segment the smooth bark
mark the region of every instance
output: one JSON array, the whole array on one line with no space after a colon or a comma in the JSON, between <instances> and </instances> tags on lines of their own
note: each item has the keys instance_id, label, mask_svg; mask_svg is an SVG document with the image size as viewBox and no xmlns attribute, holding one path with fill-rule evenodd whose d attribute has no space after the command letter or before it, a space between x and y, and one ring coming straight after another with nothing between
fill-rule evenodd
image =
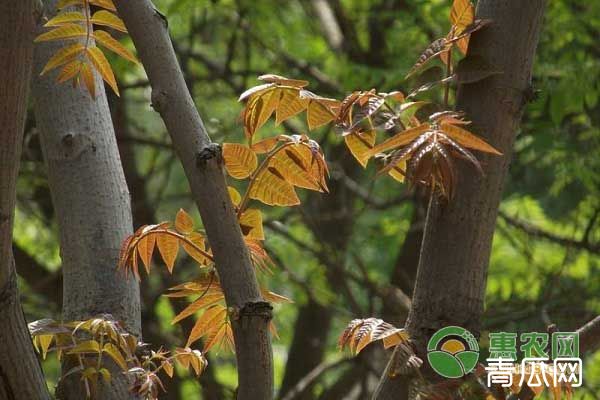
<instances>
[{"instance_id":1,"label":"smooth bark","mask_svg":"<svg viewBox=\"0 0 600 400\"><path fill-rule=\"evenodd\" d=\"M52 199L58 220L63 274L63 317L66 321L87 319L105 313L124 323L126 329L137 336L141 335L139 288L132 276L128 278L116 272L121 243L132 231L130 200L122 168L104 87L100 77L96 74L96 97L92 98L84 88L55 82L56 73L39 76L44 64L65 44L61 42L43 42L35 47L33 93L35 117L40 131L42 148L47 169ZM101 386L98 396L103 399L132 399L128 389L129 381L115 368L111 384ZM58 390L58 395L68 399L84 398L83 386L76 377L68 380ZM55 12L56 1L52 0L45 3L47 17L51 17Z\"/></svg>"},{"instance_id":2,"label":"smooth bark","mask_svg":"<svg viewBox=\"0 0 600 400\"><path fill-rule=\"evenodd\" d=\"M273 396L273 372L271 343L268 329L272 308L262 298L248 251L243 240L238 222L227 190L220 147L211 142L189 92L176 58L168 32L166 18L156 10L149 0L116 0L115 4L130 33L149 78L152 88L152 106L161 114L172 140L176 152L182 163L206 230L228 306L235 311L232 320L235 342L239 382L237 399L270 400Z\"/></svg>"},{"instance_id":3,"label":"smooth bark","mask_svg":"<svg viewBox=\"0 0 600 400\"><path fill-rule=\"evenodd\" d=\"M477 133L503 153L502 157L483 155L479 157L485 167L486 176L482 178L466 163L459 166L459 182L455 197L445 206L434 200L428 215L411 309L406 326L414 342L417 354L426 361L425 346L430 336L441 327L452 325L462 326L477 335L480 328L489 259L496 218L511 158L513 146L522 112L531 91L530 82L532 65L539 36L545 3L544 0L521 1L517 0L483 0L478 3L477 17L493 19L492 25L472 36L468 56L480 55L504 73L476 83L461 85L457 97L457 109L465 112ZM385 383L377 399L396 399L401 388L400 380L384 377ZM423 371L426 377L436 379L425 361Z\"/></svg>"},{"instance_id":4,"label":"smooth bark","mask_svg":"<svg viewBox=\"0 0 600 400\"><path fill-rule=\"evenodd\" d=\"M40 364L33 347L19 298L14 260L12 252L12 234L16 201L16 184L21 154L31 71L36 14L33 0L19 0L0 2L0 83L0 162L0 326L0 399L13 400L44 400L50 398Z\"/></svg>"}]
</instances>

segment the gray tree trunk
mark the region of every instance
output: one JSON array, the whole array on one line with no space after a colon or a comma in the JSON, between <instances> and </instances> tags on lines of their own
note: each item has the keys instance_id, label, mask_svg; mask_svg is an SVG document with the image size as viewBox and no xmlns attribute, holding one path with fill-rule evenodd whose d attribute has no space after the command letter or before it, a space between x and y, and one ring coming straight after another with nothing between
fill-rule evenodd
<instances>
[{"instance_id":1,"label":"gray tree trunk","mask_svg":"<svg viewBox=\"0 0 600 400\"><path fill-rule=\"evenodd\" d=\"M213 144L208 136L186 85L169 37L166 20L153 6L150 0L116 0L115 4L131 35L152 86L152 105L161 114L184 169L206 230L228 306L236 311L232 323L235 341L239 384L237 398L243 400L268 400L273 398L273 367L271 341L268 327L272 309L262 298L251 261L227 190L220 147Z\"/></svg>"},{"instance_id":2,"label":"gray tree trunk","mask_svg":"<svg viewBox=\"0 0 600 400\"><path fill-rule=\"evenodd\" d=\"M116 271L121 243L125 237L132 233L132 220L129 193L125 181L103 83L96 73L96 99L92 98L85 89L55 82L56 72L42 77L38 76L48 59L62 47L63 42L45 42L37 45L35 51L33 93L36 121L40 131L42 148L47 167L50 187L59 225L64 288L63 295L63 320L83 320L106 312L124 323L126 329L137 336L141 335L139 286L132 276L127 279ZM129 384L122 374L115 371L110 387L100 388L99 399L127 399L132 397L128 391ZM83 399L82 387L77 378L59 389L60 395L68 399ZM55 14L56 1L52 0L45 3L48 18Z\"/></svg>"},{"instance_id":3,"label":"gray tree trunk","mask_svg":"<svg viewBox=\"0 0 600 400\"><path fill-rule=\"evenodd\" d=\"M45 400L50 398L38 358L34 351L19 299L14 261L12 253L12 235L16 197L16 185L21 153L24 125L27 112L27 101L32 64L33 42L36 18L33 0L18 0L0 2L0 83L0 164L0 366L0 399L13 400Z\"/></svg>"},{"instance_id":4,"label":"gray tree trunk","mask_svg":"<svg viewBox=\"0 0 600 400\"><path fill-rule=\"evenodd\" d=\"M414 342L418 355L425 361L423 371L426 377L433 379L440 378L429 369L426 360L426 343L433 333L444 326L453 325L461 326L478 335L480 326L491 246L497 213L511 158L513 145L524 106L528 100L531 72L545 5L545 0L480 0L477 9L477 18L491 18L494 24L473 35L468 55L480 55L504 73L476 83L462 85L459 89L456 108L466 113L477 133L503 153L503 157L479 155L487 175L481 179L469 165L459 166L460 179L454 199L445 207L434 200L431 204L425 230L412 305L406 326ZM403 389L401 379L386 379L377 399L397 399Z\"/></svg>"}]
</instances>

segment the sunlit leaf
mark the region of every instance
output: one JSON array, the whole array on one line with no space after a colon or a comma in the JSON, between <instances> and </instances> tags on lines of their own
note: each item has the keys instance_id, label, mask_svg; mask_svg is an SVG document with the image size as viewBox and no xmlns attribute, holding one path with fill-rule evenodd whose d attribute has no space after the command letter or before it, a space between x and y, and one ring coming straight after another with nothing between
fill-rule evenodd
<instances>
[{"instance_id":1,"label":"sunlit leaf","mask_svg":"<svg viewBox=\"0 0 600 400\"><path fill-rule=\"evenodd\" d=\"M358 132L349 134L344 137L345 142L347 146L351 153L360 164L365 168L370 157L368 153L373 147L375 143L376 139L376 131L369 131L367 132Z\"/></svg>"},{"instance_id":2,"label":"sunlit leaf","mask_svg":"<svg viewBox=\"0 0 600 400\"><path fill-rule=\"evenodd\" d=\"M93 24L98 25L108 26L109 27L125 33L128 32L122 20L117 16L113 13L109 12L105 10L99 10L92 15L91 21Z\"/></svg>"},{"instance_id":3,"label":"sunlit leaf","mask_svg":"<svg viewBox=\"0 0 600 400\"><path fill-rule=\"evenodd\" d=\"M183 234L188 234L192 232L194 227L194 222L190 215L183 209L179 209L176 215L175 226L176 230Z\"/></svg>"},{"instance_id":4,"label":"sunlit leaf","mask_svg":"<svg viewBox=\"0 0 600 400\"><path fill-rule=\"evenodd\" d=\"M179 247L178 238L169 234L158 234L156 238L156 243L163 260L169 272L172 273L172 272L177 255Z\"/></svg>"},{"instance_id":5,"label":"sunlit leaf","mask_svg":"<svg viewBox=\"0 0 600 400\"><path fill-rule=\"evenodd\" d=\"M417 127L403 131L397 134L383 142L375 146L370 150L366 152L365 156L370 157L378 153L382 153L405 145L409 143L418 137L423 133L430 129L430 124L425 123Z\"/></svg>"},{"instance_id":6,"label":"sunlit leaf","mask_svg":"<svg viewBox=\"0 0 600 400\"><path fill-rule=\"evenodd\" d=\"M75 11L71 12L62 12L52 18L43 25L46 27L53 27L75 22L86 22L86 17L80 12Z\"/></svg>"},{"instance_id":7,"label":"sunlit leaf","mask_svg":"<svg viewBox=\"0 0 600 400\"><path fill-rule=\"evenodd\" d=\"M196 232L192 232L186 235L186 239L193 244L191 244L186 241L181 241L182 246L186 253L199 263L199 264L204 265L209 265L213 260L206 255L210 253L206 249L205 241L205 237L200 233Z\"/></svg>"},{"instance_id":8,"label":"sunlit leaf","mask_svg":"<svg viewBox=\"0 0 600 400\"><path fill-rule=\"evenodd\" d=\"M137 64L139 64L139 62L135 56L126 48L118 41L111 36L108 32L101 30L95 30L93 35L98 44L114 52L125 59Z\"/></svg>"},{"instance_id":9,"label":"sunlit leaf","mask_svg":"<svg viewBox=\"0 0 600 400\"><path fill-rule=\"evenodd\" d=\"M35 38L34 42L52 41L56 40L73 39L87 36L87 30L79 24L72 23L68 23L52 30L48 32L42 34Z\"/></svg>"},{"instance_id":10,"label":"sunlit leaf","mask_svg":"<svg viewBox=\"0 0 600 400\"><path fill-rule=\"evenodd\" d=\"M124 371L127 371L128 367L124 357L118 347L111 343L106 343L103 347L102 352L109 355L112 360Z\"/></svg>"},{"instance_id":11,"label":"sunlit leaf","mask_svg":"<svg viewBox=\"0 0 600 400\"><path fill-rule=\"evenodd\" d=\"M269 167L260 172L256 178L256 182L250 187L249 197L260 201L268 205L281 206L291 206L299 204L301 203L292 185L286 181L282 174L272 167Z\"/></svg>"},{"instance_id":12,"label":"sunlit leaf","mask_svg":"<svg viewBox=\"0 0 600 400\"><path fill-rule=\"evenodd\" d=\"M77 43L65 47L61 49L52 56L47 63L42 71L40 75L44 75L46 73L51 70L67 63L73 60L79 56L83 51L85 47L82 43ZM71 75L74 76L75 74Z\"/></svg>"},{"instance_id":13,"label":"sunlit leaf","mask_svg":"<svg viewBox=\"0 0 600 400\"><path fill-rule=\"evenodd\" d=\"M101 350L98 342L94 340L86 340L79 343L68 351L68 354L72 354L93 353L100 353Z\"/></svg>"},{"instance_id":14,"label":"sunlit leaf","mask_svg":"<svg viewBox=\"0 0 600 400\"><path fill-rule=\"evenodd\" d=\"M470 132L464 129L452 124L441 122L441 130L444 132L450 137L463 146L468 148L498 155L502 155L502 153L497 150L482 139L481 139Z\"/></svg>"},{"instance_id":15,"label":"sunlit leaf","mask_svg":"<svg viewBox=\"0 0 600 400\"><path fill-rule=\"evenodd\" d=\"M240 217L239 221L242 232L242 234L246 237L257 240L264 240L264 235L262 219L262 214L260 210L251 208L243 212Z\"/></svg>"},{"instance_id":16,"label":"sunlit leaf","mask_svg":"<svg viewBox=\"0 0 600 400\"><path fill-rule=\"evenodd\" d=\"M100 48L93 46L95 47L89 47L86 49L88 57L96 69L100 74L104 81L106 81L118 97L119 93L117 83L113 72L110 64L106 58L104 54Z\"/></svg>"},{"instance_id":17,"label":"sunlit leaf","mask_svg":"<svg viewBox=\"0 0 600 400\"><path fill-rule=\"evenodd\" d=\"M258 161L255 153L247 146L235 143L223 143L223 156L227 172L233 177L237 179L244 179L251 175L257 167Z\"/></svg>"},{"instance_id":18,"label":"sunlit leaf","mask_svg":"<svg viewBox=\"0 0 600 400\"><path fill-rule=\"evenodd\" d=\"M95 79L93 71L90 66L86 63L82 63L80 71L80 77L92 98L95 98L96 91L95 86Z\"/></svg>"}]
</instances>

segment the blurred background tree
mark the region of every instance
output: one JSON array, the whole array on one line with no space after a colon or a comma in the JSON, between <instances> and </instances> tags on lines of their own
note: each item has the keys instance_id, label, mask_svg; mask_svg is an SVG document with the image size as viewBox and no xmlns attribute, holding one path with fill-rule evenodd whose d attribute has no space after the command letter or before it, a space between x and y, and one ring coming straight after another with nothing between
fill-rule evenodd
<instances>
[{"instance_id":1,"label":"blurred background tree","mask_svg":"<svg viewBox=\"0 0 600 400\"><path fill-rule=\"evenodd\" d=\"M600 3L581 0L549 1L534 70L532 98L526 109L496 229L488 280L482 346L485 350L488 331L543 331L552 323L562 330L573 330L600 313L600 49ZM376 316L400 325L407 316L399 313L412 291L424 218L423 197L386 177L375 180L373 163L364 171L346 150L341 137L326 126L312 136L322 144L331 169L330 194L304 193L301 207L268 210L266 244L279 269L270 282L271 289L294 299L295 303L277 306L275 313L280 338L274 342L275 380L280 399L365 399L371 393L388 358L374 345L353 360L336 351L336 339L349 319ZM238 116L243 107L236 99L246 88L256 85L258 74L273 73L311 81L311 91L339 99L352 90L407 91L411 88L404 79L416 56L429 42L446 34L449 0L298 0L284 1L206 0L159 0L154 3L166 16L187 83L214 141L242 142L243 132ZM195 210L182 168L174 156L168 136L158 115L147 107L151 91L142 71L114 58L122 96L109 98L121 157L132 198L134 226L172 219L178 209ZM56 217L53 210L33 112L29 115L26 128L13 246L27 320L59 316L62 288ZM170 321L187 303L162 296L164 289L195 275L193 264L180 260L172 275L155 273L142 281L143 324L144 340L154 344L184 344L190 325L170 325ZM230 353L210 354L210 367L198 382L180 370L167 386L166 399L231 399L236 386L234 358ZM600 354L586 358L584 387L574 393L576 399L600 398ZM268 126L262 131L306 132L303 122L296 119L280 127ZM43 366L53 387L59 375L59 364L51 360Z\"/></svg>"}]
</instances>

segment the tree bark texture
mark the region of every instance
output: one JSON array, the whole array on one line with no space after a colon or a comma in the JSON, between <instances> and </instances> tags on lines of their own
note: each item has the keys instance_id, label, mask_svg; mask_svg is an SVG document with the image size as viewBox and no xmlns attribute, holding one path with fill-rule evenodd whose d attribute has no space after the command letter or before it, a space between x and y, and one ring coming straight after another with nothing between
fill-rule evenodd
<instances>
[{"instance_id":1,"label":"tree bark texture","mask_svg":"<svg viewBox=\"0 0 600 400\"><path fill-rule=\"evenodd\" d=\"M545 0L534 0L525 2L518 0L483 0L478 3L477 18L490 18L493 24L474 34L471 40L468 56L479 55L503 72L479 82L461 85L457 95L457 110L464 111L473 122L473 129L487 141L503 153L502 157L479 154L486 176L481 178L471 167L463 163L458 167L459 181L455 197L446 206L434 199L427 220L411 310L406 326L414 342L418 354L425 362L423 367L425 375L434 378L427 366L425 350L427 341L436 330L449 325L462 326L477 335L479 331L492 241L497 213L511 158L513 145L524 106L531 91L530 82L533 61L542 23ZM378 399L393 399L398 391L397 380L385 378L385 383Z\"/></svg>"},{"instance_id":2,"label":"tree bark texture","mask_svg":"<svg viewBox=\"0 0 600 400\"><path fill-rule=\"evenodd\" d=\"M152 106L161 114L172 140L176 152L182 163L206 230L228 306L235 310L235 316L232 320L235 342L239 382L238 399L267 400L273 398L273 374L271 341L268 329L272 308L262 298L251 261L227 190L220 147L211 142L185 83L181 70L178 64L168 32L166 18L156 10L150 0L116 0L115 4L130 33L149 78L152 88Z\"/></svg>"},{"instance_id":3,"label":"tree bark texture","mask_svg":"<svg viewBox=\"0 0 600 400\"><path fill-rule=\"evenodd\" d=\"M68 84L57 84L55 71L40 78L40 73L46 62L65 44L61 42L41 42L35 48L33 93L36 121L40 131L42 148L47 167L52 199L58 220L63 271L63 317L66 321L83 320L106 312L123 323L126 329L137 336L141 336L139 288L133 276L126 277L116 272L121 243L133 231L129 192L125 181L103 83L98 74L94 77L97 90L95 99L85 89ZM100 399L130 399L127 381L121 373L115 371L111 385L101 388ZM75 383L59 390L61 396L70 399L79 399L83 397L81 384ZM48 19L56 13L56 0L45 2L45 9Z\"/></svg>"},{"instance_id":4,"label":"tree bark texture","mask_svg":"<svg viewBox=\"0 0 600 400\"><path fill-rule=\"evenodd\" d=\"M0 327L0 399L13 400L44 400L50 398L40 364L33 347L19 298L16 273L12 251L12 234L16 201L16 184L19 168L31 72L36 14L33 0L18 0L0 2L0 83L0 162Z\"/></svg>"}]
</instances>

